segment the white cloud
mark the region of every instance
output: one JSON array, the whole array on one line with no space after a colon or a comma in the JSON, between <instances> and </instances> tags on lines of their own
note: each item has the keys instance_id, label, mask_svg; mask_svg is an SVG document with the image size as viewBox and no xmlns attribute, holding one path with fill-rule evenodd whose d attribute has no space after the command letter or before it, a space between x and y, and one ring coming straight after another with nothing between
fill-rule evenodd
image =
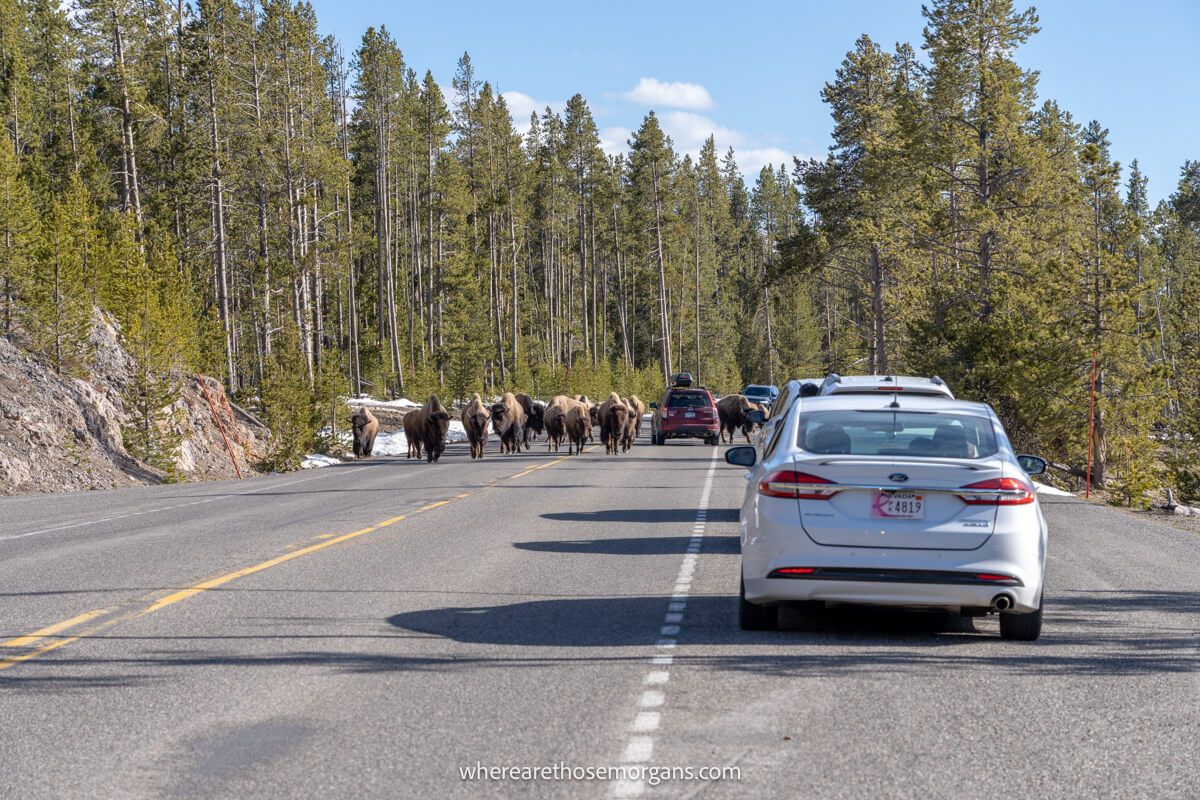
<instances>
[{"instance_id":1,"label":"white cloud","mask_svg":"<svg viewBox=\"0 0 1200 800\"><path fill-rule=\"evenodd\" d=\"M796 154L778 147L747 148L739 151L735 146L735 157L742 173L746 178L748 182L753 183L763 166L770 165L776 169L783 164L790 175L794 156L805 157L801 154Z\"/></svg>"},{"instance_id":2,"label":"white cloud","mask_svg":"<svg viewBox=\"0 0 1200 800\"><path fill-rule=\"evenodd\" d=\"M736 149L749 143L748 137L743 133L720 125L710 118L699 114L685 111L669 111L659 115L660 122L665 132L671 137L676 150L694 154L698 153L703 143L710 135L715 137L718 147L723 150L731 146Z\"/></svg>"},{"instance_id":3,"label":"white cloud","mask_svg":"<svg viewBox=\"0 0 1200 800\"><path fill-rule=\"evenodd\" d=\"M614 126L601 129L599 135L603 152L611 156L626 152L628 148L627 143L633 133L630 129L618 126Z\"/></svg>"},{"instance_id":4,"label":"white cloud","mask_svg":"<svg viewBox=\"0 0 1200 800\"><path fill-rule=\"evenodd\" d=\"M636 86L624 94L626 100L655 107L659 107L702 110L711 108L714 102L707 89L699 84L681 82L661 81L651 77L642 77Z\"/></svg>"},{"instance_id":5,"label":"white cloud","mask_svg":"<svg viewBox=\"0 0 1200 800\"><path fill-rule=\"evenodd\" d=\"M537 113L540 117L548 105L554 112L560 112L565 108L566 102L561 100L553 101L536 100L530 95L517 91L506 91L502 93L517 131L524 135L529 131L530 114Z\"/></svg>"}]
</instances>

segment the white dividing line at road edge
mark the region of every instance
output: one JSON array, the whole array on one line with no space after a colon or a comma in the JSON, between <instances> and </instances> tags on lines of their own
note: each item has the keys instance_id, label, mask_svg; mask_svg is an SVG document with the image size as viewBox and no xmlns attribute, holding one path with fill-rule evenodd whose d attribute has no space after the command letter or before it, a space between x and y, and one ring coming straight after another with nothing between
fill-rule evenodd
<instances>
[{"instance_id":1,"label":"white dividing line at road edge","mask_svg":"<svg viewBox=\"0 0 1200 800\"><path fill-rule=\"evenodd\" d=\"M670 653L676 646L683 629L683 619L690 593L691 585L707 524L707 513L719 448L714 448L697 511L696 521L665 612L659 638L656 642L654 655L649 659L650 669L643 681L644 688L638 699L638 708L632 721L620 760L623 765L631 767L648 765L653 756L654 736L660 728L662 716L661 709L667 701L666 691L674 656ZM619 780L612 783L612 795L617 798L635 798L641 796L646 788L645 780Z\"/></svg>"},{"instance_id":2,"label":"white dividing line at road edge","mask_svg":"<svg viewBox=\"0 0 1200 800\"><path fill-rule=\"evenodd\" d=\"M30 537L44 534L70 530L91 525L187 507L204 504L239 496L250 495L327 477L330 473L322 473L317 475L240 492L236 492L173 505L89 520L6 536L0 536L0 541L5 541ZM339 476L367 468L366 465L337 472Z\"/></svg>"}]
</instances>

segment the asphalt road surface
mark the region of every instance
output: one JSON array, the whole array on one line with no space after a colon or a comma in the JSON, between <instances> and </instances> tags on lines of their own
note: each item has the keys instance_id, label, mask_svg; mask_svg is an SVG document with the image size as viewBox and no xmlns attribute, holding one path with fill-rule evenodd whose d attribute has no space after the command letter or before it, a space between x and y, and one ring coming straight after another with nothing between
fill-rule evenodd
<instances>
[{"instance_id":1,"label":"asphalt road surface","mask_svg":"<svg viewBox=\"0 0 1200 800\"><path fill-rule=\"evenodd\" d=\"M573 459L547 454L541 441L528 453L470 463L464 445L451 446L437 466L391 458L263 479L0 500L0 796L5 798L208 797L255 798L659 797L670 798L1196 798L1200 793L1200 535L1140 516L1060 497L1043 500L1051 532L1046 627L1038 643L1001 642L994 618L968 622L942 615L858 610L784 614L779 633L743 633L736 628L737 525L744 473L719 460L720 449L687 442L652 448L643 441L627 456L607 457L599 446ZM463 778L482 766L488 777Z\"/></svg>"}]
</instances>

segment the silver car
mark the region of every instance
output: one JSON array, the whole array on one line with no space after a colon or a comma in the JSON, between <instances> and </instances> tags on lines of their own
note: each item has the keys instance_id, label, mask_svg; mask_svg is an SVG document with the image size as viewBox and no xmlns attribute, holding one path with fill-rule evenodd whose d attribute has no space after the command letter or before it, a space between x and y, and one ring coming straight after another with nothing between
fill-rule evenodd
<instances>
[{"instance_id":1,"label":"silver car","mask_svg":"<svg viewBox=\"0 0 1200 800\"><path fill-rule=\"evenodd\" d=\"M772 426L759 454L755 447L730 447L725 460L751 469L740 517L742 562L740 618L743 629L774 629L779 603L809 601L943 609L974 616L998 612L1003 638L1033 640L1040 634L1047 529L1030 476L1044 471L1047 462L1035 456L1016 455L998 418L988 405L929 395L834 394L796 402Z\"/></svg>"}]
</instances>

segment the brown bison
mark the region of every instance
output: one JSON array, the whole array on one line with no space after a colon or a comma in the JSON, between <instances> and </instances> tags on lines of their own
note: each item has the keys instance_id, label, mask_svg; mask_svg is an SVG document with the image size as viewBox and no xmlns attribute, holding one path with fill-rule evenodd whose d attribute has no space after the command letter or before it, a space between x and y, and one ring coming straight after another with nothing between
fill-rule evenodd
<instances>
[{"instance_id":1,"label":"brown bison","mask_svg":"<svg viewBox=\"0 0 1200 800\"><path fill-rule=\"evenodd\" d=\"M752 426L748 425L746 416L751 410L755 410L759 407L742 394L736 394L724 397L716 403L720 425L720 438L723 443L727 432L729 437L729 442L732 443L736 430L741 427L748 443L750 440L749 433Z\"/></svg>"},{"instance_id":2,"label":"brown bison","mask_svg":"<svg viewBox=\"0 0 1200 800\"><path fill-rule=\"evenodd\" d=\"M432 463L438 461L445 448L450 415L436 395L431 395L429 401L419 409L409 414L405 419L407 432L409 419L415 416L414 425L420 447L424 449L427 462Z\"/></svg>"},{"instance_id":3,"label":"brown bison","mask_svg":"<svg viewBox=\"0 0 1200 800\"><path fill-rule=\"evenodd\" d=\"M420 430L418 426L418 416L421 409L418 408L411 411L406 414L403 419L403 428L407 443L407 453L406 458L422 458L422 444Z\"/></svg>"},{"instance_id":4,"label":"brown bison","mask_svg":"<svg viewBox=\"0 0 1200 800\"><path fill-rule=\"evenodd\" d=\"M488 425L491 415L489 409L481 400L479 393L474 393L462 411L461 417L470 447L471 459L483 459L485 447L488 436Z\"/></svg>"},{"instance_id":5,"label":"brown bison","mask_svg":"<svg viewBox=\"0 0 1200 800\"><path fill-rule=\"evenodd\" d=\"M567 407L565 415L564 428L569 443L568 454L571 455L581 453L585 442L592 438L592 427L590 409L581 402L576 401Z\"/></svg>"},{"instance_id":6,"label":"brown bison","mask_svg":"<svg viewBox=\"0 0 1200 800\"><path fill-rule=\"evenodd\" d=\"M493 429L500 439L502 453L519 453L524 438L525 412L513 393L509 392L503 395L499 401L491 406Z\"/></svg>"},{"instance_id":7,"label":"brown bison","mask_svg":"<svg viewBox=\"0 0 1200 800\"><path fill-rule=\"evenodd\" d=\"M565 425L566 411L569 404L577 402L564 395L559 395L554 397L546 407L543 417L545 430L547 438L547 449L557 453L566 435Z\"/></svg>"},{"instance_id":8,"label":"brown bison","mask_svg":"<svg viewBox=\"0 0 1200 800\"><path fill-rule=\"evenodd\" d=\"M353 439L353 452L355 458L371 458L376 437L378 433L379 425L377 418L365 407L361 407L350 416Z\"/></svg>"},{"instance_id":9,"label":"brown bison","mask_svg":"<svg viewBox=\"0 0 1200 800\"><path fill-rule=\"evenodd\" d=\"M527 394L522 393L514 395L521 405L526 417L524 427L523 442L525 450L529 449L531 440L536 438L537 434L544 432L544 418L545 404L533 398Z\"/></svg>"},{"instance_id":10,"label":"brown bison","mask_svg":"<svg viewBox=\"0 0 1200 800\"><path fill-rule=\"evenodd\" d=\"M623 399L629 409L629 413L621 440L621 444L622 452L627 452L637 440L641 406L640 401L635 395Z\"/></svg>"},{"instance_id":11,"label":"brown bison","mask_svg":"<svg viewBox=\"0 0 1200 800\"><path fill-rule=\"evenodd\" d=\"M575 400L584 404L588 411L591 426L596 428L599 424L599 407L595 404L585 395L576 395ZM594 436L589 432L589 440L594 442Z\"/></svg>"},{"instance_id":12,"label":"brown bison","mask_svg":"<svg viewBox=\"0 0 1200 800\"><path fill-rule=\"evenodd\" d=\"M598 413L601 441L605 446L607 455L615 455L622 451L622 445L629 416L630 410L623 400L613 391L599 408Z\"/></svg>"},{"instance_id":13,"label":"brown bison","mask_svg":"<svg viewBox=\"0 0 1200 800\"><path fill-rule=\"evenodd\" d=\"M648 406L635 395L630 395L626 400L627 404L633 409L635 422L635 438L640 437L641 433L643 418L648 410Z\"/></svg>"},{"instance_id":14,"label":"brown bison","mask_svg":"<svg viewBox=\"0 0 1200 800\"><path fill-rule=\"evenodd\" d=\"M771 412L770 407L763 403L756 403L752 402L754 409L762 412L764 422L770 418ZM743 432L749 439L749 434L755 429L756 424L752 423L748 421L743 426Z\"/></svg>"}]
</instances>

